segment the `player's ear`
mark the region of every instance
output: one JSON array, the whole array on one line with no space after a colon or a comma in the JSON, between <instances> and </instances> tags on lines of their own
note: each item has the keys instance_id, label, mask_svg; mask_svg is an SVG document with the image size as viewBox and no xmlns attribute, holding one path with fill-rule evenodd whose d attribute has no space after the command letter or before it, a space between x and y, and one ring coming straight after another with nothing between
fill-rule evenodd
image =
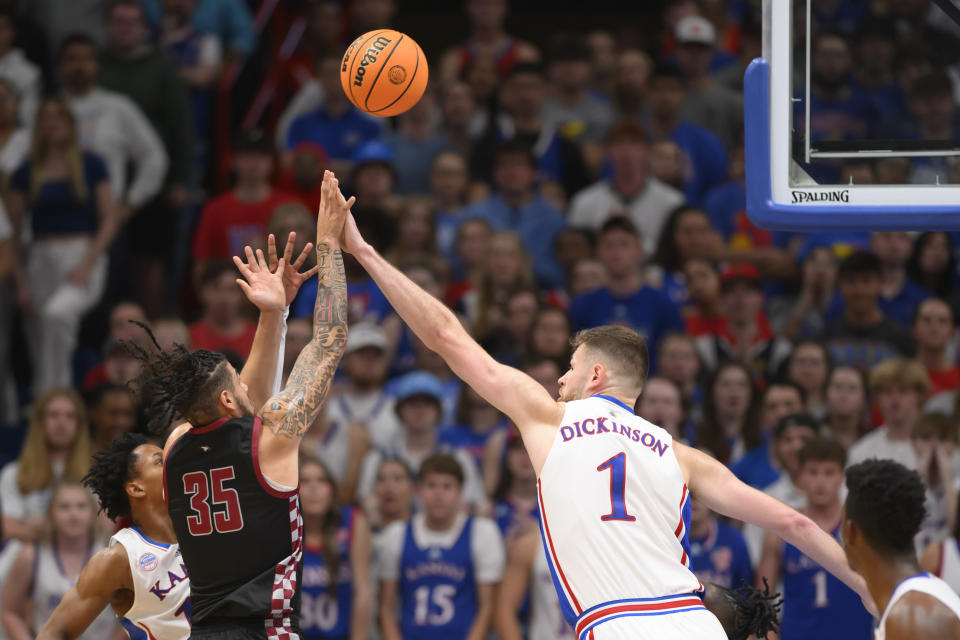
<instances>
[{"instance_id":1,"label":"player's ear","mask_svg":"<svg viewBox=\"0 0 960 640\"><path fill-rule=\"evenodd\" d=\"M222 389L218 397L218 402L225 411L230 412L237 408L237 402L233 393L228 389Z\"/></svg>"},{"instance_id":2,"label":"player's ear","mask_svg":"<svg viewBox=\"0 0 960 640\"><path fill-rule=\"evenodd\" d=\"M129 498L142 498L146 496L146 491L142 483L139 479L132 479L125 484L125 491Z\"/></svg>"}]
</instances>

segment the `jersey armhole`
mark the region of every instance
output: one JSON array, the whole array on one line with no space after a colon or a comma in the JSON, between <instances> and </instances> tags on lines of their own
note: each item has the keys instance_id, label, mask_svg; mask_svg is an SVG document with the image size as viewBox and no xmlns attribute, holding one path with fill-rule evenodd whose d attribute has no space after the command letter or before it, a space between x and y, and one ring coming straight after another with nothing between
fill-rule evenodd
<instances>
[{"instance_id":1,"label":"jersey armhole","mask_svg":"<svg viewBox=\"0 0 960 640\"><path fill-rule=\"evenodd\" d=\"M946 550L945 546L949 540L947 541L941 541L937 546L937 553L938 555L936 568L935 573L936 576L942 578L943 572L944 558Z\"/></svg>"},{"instance_id":2,"label":"jersey armhole","mask_svg":"<svg viewBox=\"0 0 960 640\"><path fill-rule=\"evenodd\" d=\"M254 424L252 432L251 449L253 468L257 479L262 489L272 496L278 498L289 498L297 495L299 486L289 487L273 482L262 473L260 464L259 451L262 428L262 421L260 416L254 416Z\"/></svg>"}]
</instances>

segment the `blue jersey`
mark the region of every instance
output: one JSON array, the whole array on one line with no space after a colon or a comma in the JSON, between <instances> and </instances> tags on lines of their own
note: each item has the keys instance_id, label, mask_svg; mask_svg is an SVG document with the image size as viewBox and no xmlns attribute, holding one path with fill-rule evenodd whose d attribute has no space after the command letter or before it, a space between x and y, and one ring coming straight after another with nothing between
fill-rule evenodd
<instances>
[{"instance_id":1,"label":"blue jersey","mask_svg":"<svg viewBox=\"0 0 960 640\"><path fill-rule=\"evenodd\" d=\"M508 499L504 500L496 500L494 504L493 518L505 539L512 535L513 532L523 519L528 519L533 522L539 523L539 507L535 505L531 510L525 513L518 511L517 506Z\"/></svg>"},{"instance_id":2,"label":"blue jersey","mask_svg":"<svg viewBox=\"0 0 960 640\"><path fill-rule=\"evenodd\" d=\"M691 569L702 583L711 582L720 586L733 589L740 588L742 579L749 584L753 584L753 573L745 540L741 532L733 526L715 520L708 534L701 538L690 537Z\"/></svg>"},{"instance_id":3,"label":"blue jersey","mask_svg":"<svg viewBox=\"0 0 960 640\"><path fill-rule=\"evenodd\" d=\"M401 629L404 640L433 640L439 638L446 640L462 640L466 638L477 614L477 595L471 551L472 518L468 518L464 524L461 534L453 546L447 550L437 547L419 548L414 539L412 521L407 524L401 560L400 586L402 615Z\"/></svg>"},{"instance_id":4,"label":"blue jersey","mask_svg":"<svg viewBox=\"0 0 960 640\"><path fill-rule=\"evenodd\" d=\"M781 640L805 640L813 638L817 640L871 640L873 632L873 618L863 607L860 597L852 590L795 547L784 541L782 570L784 589L784 603L780 634ZM830 533L839 540L839 525Z\"/></svg>"},{"instance_id":5,"label":"blue jersey","mask_svg":"<svg viewBox=\"0 0 960 640\"><path fill-rule=\"evenodd\" d=\"M353 586L350 553L352 544L356 511L353 507L343 507L340 528L337 535L339 562L336 579L337 583L335 594L330 591L330 574L323 557L322 550L305 546L302 579L300 625L304 639L321 639L347 637L350 631Z\"/></svg>"},{"instance_id":6,"label":"blue jersey","mask_svg":"<svg viewBox=\"0 0 960 640\"><path fill-rule=\"evenodd\" d=\"M438 434L438 442L442 445L466 451L477 462L478 467L482 467L486 444L492 435L508 428L507 423L502 421L486 432L476 432L466 424L459 424L441 429Z\"/></svg>"}]
</instances>

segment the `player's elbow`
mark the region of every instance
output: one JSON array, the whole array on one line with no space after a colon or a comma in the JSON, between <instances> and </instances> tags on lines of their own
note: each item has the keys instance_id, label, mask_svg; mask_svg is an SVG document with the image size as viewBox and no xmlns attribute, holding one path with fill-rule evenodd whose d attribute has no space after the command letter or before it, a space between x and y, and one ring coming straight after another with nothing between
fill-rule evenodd
<instances>
[{"instance_id":1,"label":"player's elbow","mask_svg":"<svg viewBox=\"0 0 960 640\"><path fill-rule=\"evenodd\" d=\"M789 509L780 517L780 521L775 528L779 531L780 537L788 541L802 539L809 537L812 533L818 530L818 526L811 520L802 514L791 509Z\"/></svg>"}]
</instances>

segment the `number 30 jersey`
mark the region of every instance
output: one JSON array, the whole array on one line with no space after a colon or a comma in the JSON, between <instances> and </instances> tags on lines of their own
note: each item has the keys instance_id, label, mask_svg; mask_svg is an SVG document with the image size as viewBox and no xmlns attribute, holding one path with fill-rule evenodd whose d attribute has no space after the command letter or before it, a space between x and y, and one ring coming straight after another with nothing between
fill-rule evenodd
<instances>
[{"instance_id":1,"label":"number 30 jersey","mask_svg":"<svg viewBox=\"0 0 960 640\"><path fill-rule=\"evenodd\" d=\"M703 588L691 570L688 533L691 511L688 491L674 452L672 438L666 431L635 415L630 407L613 398L599 395L566 404L563 419L537 481L543 543L564 615L580 637L602 622L625 616L649 616L704 608L698 592Z\"/></svg>"},{"instance_id":2,"label":"number 30 jersey","mask_svg":"<svg viewBox=\"0 0 960 640\"><path fill-rule=\"evenodd\" d=\"M302 523L298 503L298 489L276 486L261 474L257 445L262 427L260 417L225 418L187 432L172 445L164 464L165 493L169 512L191 582L192 629L218 627L257 627L266 631L267 638L299 633L299 584L302 567Z\"/></svg>"}]
</instances>

